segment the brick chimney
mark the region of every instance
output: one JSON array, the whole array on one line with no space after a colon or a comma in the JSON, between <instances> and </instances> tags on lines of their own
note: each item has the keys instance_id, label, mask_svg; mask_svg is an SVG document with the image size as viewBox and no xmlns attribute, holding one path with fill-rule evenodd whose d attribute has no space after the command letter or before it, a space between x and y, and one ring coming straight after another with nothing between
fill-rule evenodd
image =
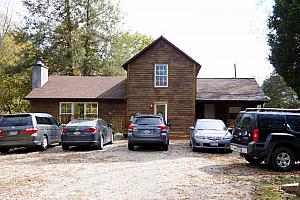
<instances>
[{"instance_id":1,"label":"brick chimney","mask_svg":"<svg viewBox=\"0 0 300 200\"><path fill-rule=\"evenodd\" d=\"M32 89L38 88L44 85L48 80L48 68L43 64L41 60L38 60L36 64L36 65L33 66L32 71Z\"/></svg>"}]
</instances>

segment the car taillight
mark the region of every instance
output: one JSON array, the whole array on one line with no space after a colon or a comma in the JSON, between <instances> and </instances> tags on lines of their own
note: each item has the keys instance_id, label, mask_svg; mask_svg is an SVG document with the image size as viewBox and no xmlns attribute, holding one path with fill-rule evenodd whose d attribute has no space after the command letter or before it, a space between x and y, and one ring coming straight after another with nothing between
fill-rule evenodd
<instances>
[{"instance_id":1,"label":"car taillight","mask_svg":"<svg viewBox=\"0 0 300 200\"><path fill-rule=\"evenodd\" d=\"M70 130L66 128L63 128L62 131L64 133L70 132Z\"/></svg>"},{"instance_id":2,"label":"car taillight","mask_svg":"<svg viewBox=\"0 0 300 200\"><path fill-rule=\"evenodd\" d=\"M34 134L38 133L39 130L36 128L28 128L24 129L22 133L25 134Z\"/></svg>"},{"instance_id":3,"label":"car taillight","mask_svg":"<svg viewBox=\"0 0 300 200\"><path fill-rule=\"evenodd\" d=\"M3 137L5 134L1 129L0 132L0 137Z\"/></svg>"},{"instance_id":4,"label":"car taillight","mask_svg":"<svg viewBox=\"0 0 300 200\"><path fill-rule=\"evenodd\" d=\"M84 132L89 132L93 133L98 131L98 128L87 128L89 129L85 129Z\"/></svg>"},{"instance_id":5,"label":"car taillight","mask_svg":"<svg viewBox=\"0 0 300 200\"><path fill-rule=\"evenodd\" d=\"M257 143L259 140L259 129L255 129L252 134L252 137L253 141Z\"/></svg>"},{"instance_id":6,"label":"car taillight","mask_svg":"<svg viewBox=\"0 0 300 200\"><path fill-rule=\"evenodd\" d=\"M136 128L136 126L135 125L131 125L128 127L128 131L134 131L132 130Z\"/></svg>"},{"instance_id":7,"label":"car taillight","mask_svg":"<svg viewBox=\"0 0 300 200\"><path fill-rule=\"evenodd\" d=\"M167 131L167 126L166 126L162 125L164 126L160 126L158 127L162 130L160 131Z\"/></svg>"}]
</instances>

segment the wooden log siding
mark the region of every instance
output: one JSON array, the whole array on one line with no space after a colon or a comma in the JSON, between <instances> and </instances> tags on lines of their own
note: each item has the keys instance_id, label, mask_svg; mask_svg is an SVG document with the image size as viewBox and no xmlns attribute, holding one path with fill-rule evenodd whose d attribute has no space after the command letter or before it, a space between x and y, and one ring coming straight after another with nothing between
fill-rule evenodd
<instances>
[{"instance_id":1,"label":"wooden log siding","mask_svg":"<svg viewBox=\"0 0 300 200\"><path fill-rule=\"evenodd\" d=\"M127 103L128 115L133 115L137 113L143 113L150 114L154 113L154 107L149 106L157 102L167 102L167 113L168 121L172 123L171 134L177 133L184 134L189 134L188 127L194 123L195 119L195 111L196 71L194 63L189 60L174 48L165 42L161 41L155 45L131 62L128 66L128 84ZM168 64L168 87L154 87L154 70L155 64Z\"/></svg>"}]
</instances>

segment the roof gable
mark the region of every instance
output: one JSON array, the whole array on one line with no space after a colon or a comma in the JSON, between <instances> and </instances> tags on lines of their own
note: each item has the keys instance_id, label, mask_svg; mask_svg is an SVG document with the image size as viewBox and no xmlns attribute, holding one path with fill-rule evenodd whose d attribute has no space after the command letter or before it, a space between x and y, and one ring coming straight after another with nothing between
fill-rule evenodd
<instances>
[{"instance_id":1,"label":"roof gable","mask_svg":"<svg viewBox=\"0 0 300 200\"><path fill-rule=\"evenodd\" d=\"M143 49L122 65L122 66L126 71L127 69L129 64L136 59L141 55L143 54L155 45L161 41L163 41L165 42L175 49L181 54L196 65L197 69L197 73L198 73L201 67L201 65L193 59L180 49L177 47L172 43L162 36L159 37L159 38L153 41L153 42Z\"/></svg>"}]
</instances>

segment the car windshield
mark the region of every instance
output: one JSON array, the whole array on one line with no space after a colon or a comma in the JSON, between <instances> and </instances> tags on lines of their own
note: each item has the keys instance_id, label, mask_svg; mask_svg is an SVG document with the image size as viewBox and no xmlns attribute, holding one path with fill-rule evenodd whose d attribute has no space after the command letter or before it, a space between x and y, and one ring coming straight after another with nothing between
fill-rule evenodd
<instances>
[{"instance_id":1,"label":"car windshield","mask_svg":"<svg viewBox=\"0 0 300 200\"><path fill-rule=\"evenodd\" d=\"M71 121L66 125L69 126L96 126L96 120L80 120L76 119Z\"/></svg>"},{"instance_id":2,"label":"car windshield","mask_svg":"<svg viewBox=\"0 0 300 200\"><path fill-rule=\"evenodd\" d=\"M133 124L142 125L160 125L164 123L162 121L161 118L157 117L137 117L135 118L134 118L132 122Z\"/></svg>"},{"instance_id":3,"label":"car windshield","mask_svg":"<svg viewBox=\"0 0 300 200\"><path fill-rule=\"evenodd\" d=\"M215 120L217 121L197 121L196 125L196 129L199 130L227 130L227 128L223 121L219 121Z\"/></svg>"},{"instance_id":4,"label":"car windshield","mask_svg":"<svg viewBox=\"0 0 300 200\"><path fill-rule=\"evenodd\" d=\"M0 120L0 125L1 127L18 126L26 126L33 125L32 121L32 117L29 115L14 115L12 116L2 116Z\"/></svg>"}]
</instances>

